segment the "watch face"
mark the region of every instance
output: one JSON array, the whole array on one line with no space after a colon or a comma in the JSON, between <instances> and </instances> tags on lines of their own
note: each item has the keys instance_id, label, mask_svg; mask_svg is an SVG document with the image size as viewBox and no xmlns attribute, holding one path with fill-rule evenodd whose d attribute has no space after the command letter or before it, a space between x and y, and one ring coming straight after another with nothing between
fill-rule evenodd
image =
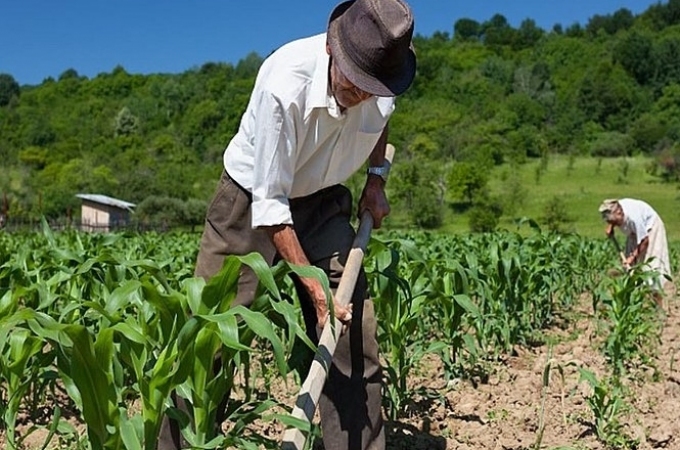
<instances>
[{"instance_id":1,"label":"watch face","mask_svg":"<svg viewBox=\"0 0 680 450\"><path fill-rule=\"evenodd\" d=\"M387 173L387 168L383 166L379 167L369 167L368 170L368 174L371 174L379 176L384 179L386 179Z\"/></svg>"}]
</instances>

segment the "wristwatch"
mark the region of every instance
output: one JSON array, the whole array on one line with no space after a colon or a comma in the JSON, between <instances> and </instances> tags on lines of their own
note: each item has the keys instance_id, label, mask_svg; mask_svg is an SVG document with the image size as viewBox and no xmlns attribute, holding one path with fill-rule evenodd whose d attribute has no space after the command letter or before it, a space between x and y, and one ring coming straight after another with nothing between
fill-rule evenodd
<instances>
[{"instance_id":1,"label":"wristwatch","mask_svg":"<svg viewBox=\"0 0 680 450\"><path fill-rule=\"evenodd\" d=\"M379 176L385 181L387 181L387 177L389 172L389 166L385 165L381 166L369 166L367 170L367 174L371 174Z\"/></svg>"}]
</instances>

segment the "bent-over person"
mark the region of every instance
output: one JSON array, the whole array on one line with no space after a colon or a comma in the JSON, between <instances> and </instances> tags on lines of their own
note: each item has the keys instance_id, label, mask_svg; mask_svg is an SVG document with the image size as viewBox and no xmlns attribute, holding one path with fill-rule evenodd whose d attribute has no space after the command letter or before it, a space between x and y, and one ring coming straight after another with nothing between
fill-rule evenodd
<instances>
[{"instance_id":1,"label":"bent-over person","mask_svg":"<svg viewBox=\"0 0 680 450\"><path fill-rule=\"evenodd\" d=\"M641 200L628 198L604 200L598 209L607 223L606 236L613 236L614 228L618 227L626 237L626 242L623 265L629 267L640 265L646 269L655 271L658 275L651 281L655 299L660 307L663 307L663 292L671 272L670 267L669 252L665 227L661 218L655 210L647 203Z\"/></svg>"}]
</instances>

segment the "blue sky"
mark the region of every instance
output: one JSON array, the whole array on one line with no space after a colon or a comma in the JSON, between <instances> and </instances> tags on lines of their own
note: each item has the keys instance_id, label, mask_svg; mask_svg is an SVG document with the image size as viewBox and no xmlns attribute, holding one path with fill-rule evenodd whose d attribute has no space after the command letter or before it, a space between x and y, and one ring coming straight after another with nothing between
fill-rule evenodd
<instances>
[{"instance_id":1,"label":"blue sky","mask_svg":"<svg viewBox=\"0 0 680 450\"><path fill-rule=\"evenodd\" d=\"M130 73L179 73L207 62L236 62L253 50L263 56L289 40L325 31L328 14L337 3L333 0L18 0L3 3L0 31L0 73L9 73L21 84L39 84L47 76L58 77L65 69L73 68L81 75L92 77L121 65ZM515 28L525 18L534 19L541 28L550 29L557 22L566 27L576 22L583 24L594 14L610 14L621 8L627 8L637 15L658 0L477 0L467 1L441 0L410 0L414 13L417 33L430 37L434 31L451 32L455 21L464 17L483 22L496 13L503 14Z\"/></svg>"}]
</instances>

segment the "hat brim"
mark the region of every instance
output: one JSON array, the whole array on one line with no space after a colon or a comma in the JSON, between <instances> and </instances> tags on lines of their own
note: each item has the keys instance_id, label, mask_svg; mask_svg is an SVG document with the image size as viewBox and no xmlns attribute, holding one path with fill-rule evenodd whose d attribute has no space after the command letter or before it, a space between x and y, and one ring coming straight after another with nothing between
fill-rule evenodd
<instances>
[{"instance_id":1,"label":"hat brim","mask_svg":"<svg viewBox=\"0 0 680 450\"><path fill-rule=\"evenodd\" d=\"M397 75L388 79L379 79L368 74L356 65L346 54L339 39L338 24L337 20L356 0L350 0L340 4L332 11L329 21L327 36L327 41L331 49L332 58L336 61L342 74L358 88L370 94L382 97L391 97L400 95L406 91L412 83L416 73L416 56L413 47L410 46L408 54Z\"/></svg>"}]
</instances>

